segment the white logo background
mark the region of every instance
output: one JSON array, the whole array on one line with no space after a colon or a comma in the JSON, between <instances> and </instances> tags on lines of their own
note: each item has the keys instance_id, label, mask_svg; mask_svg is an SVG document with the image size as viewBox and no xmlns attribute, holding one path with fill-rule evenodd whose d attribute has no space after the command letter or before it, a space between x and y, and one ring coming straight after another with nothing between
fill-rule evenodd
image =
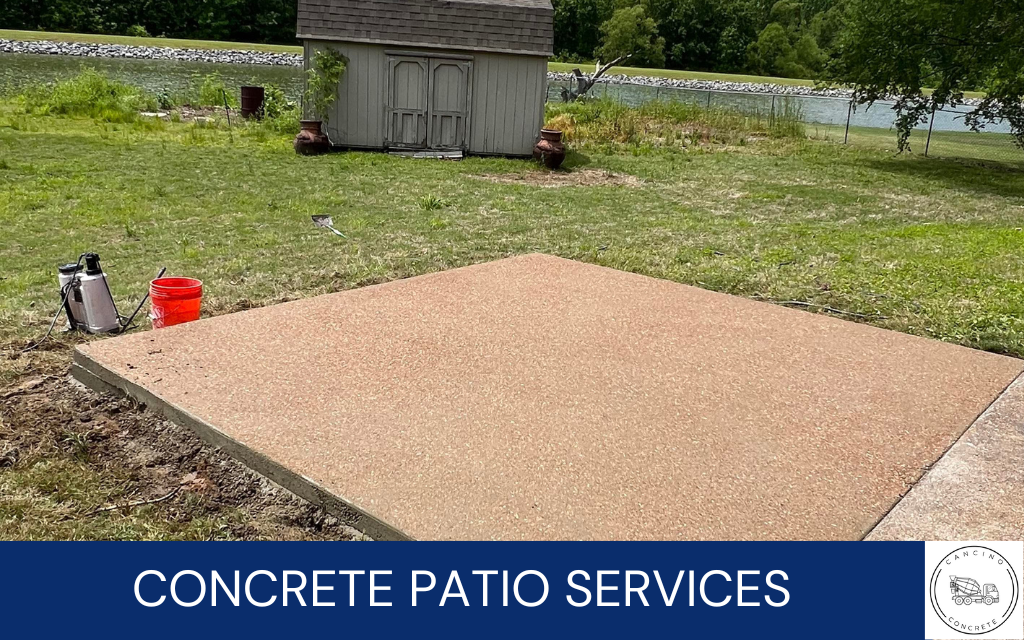
<instances>
[{"instance_id":1,"label":"white logo background","mask_svg":"<svg viewBox=\"0 0 1024 640\"><path fill-rule=\"evenodd\" d=\"M958 542L925 542L925 632L927 638L980 638L1002 640L1024 640L1024 606L1021 601L1021 581L1024 574L1024 542L1000 542L962 541ZM960 578L970 592L974 592L974 585L967 580L973 580L979 590L978 597L969 604L956 604L950 585L952 576ZM992 583L998 590L999 603L985 604L985 587ZM1007 564L1011 568L1015 586L1006 570ZM966 633L956 629L969 629ZM984 549L992 550L986 554Z\"/></svg>"}]
</instances>

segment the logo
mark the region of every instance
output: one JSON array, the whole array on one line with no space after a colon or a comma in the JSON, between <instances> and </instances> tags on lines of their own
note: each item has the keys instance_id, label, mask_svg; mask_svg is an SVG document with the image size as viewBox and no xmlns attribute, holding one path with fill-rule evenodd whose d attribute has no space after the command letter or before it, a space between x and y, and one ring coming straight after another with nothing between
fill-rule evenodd
<instances>
[{"instance_id":1,"label":"logo","mask_svg":"<svg viewBox=\"0 0 1024 640\"><path fill-rule=\"evenodd\" d=\"M960 634L982 636L992 633L1009 620L1016 610L1020 596L1019 578L1012 562L989 546L980 544L959 547L945 555L934 567L930 579L928 592L932 608L946 626Z\"/></svg>"}]
</instances>

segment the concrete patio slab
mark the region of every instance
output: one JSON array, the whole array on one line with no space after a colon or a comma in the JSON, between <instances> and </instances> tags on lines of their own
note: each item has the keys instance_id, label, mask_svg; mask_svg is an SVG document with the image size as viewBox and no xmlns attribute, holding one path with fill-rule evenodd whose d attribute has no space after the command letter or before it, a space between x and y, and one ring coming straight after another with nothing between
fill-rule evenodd
<instances>
[{"instance_id":1,"label":"concrete patio slab","mask_svg":"<svg viewBox=\"0 0 1024 640\"><path fill-rule=\"evenodd\" d=\"M75 374L91 385L116 387L145 401L300 495L334 508L349 505L361 515L355 525L382 537L430 539L858 539L863 537L1024 368L1022 361L564 259L529 255L82 345L76 355Z\"/></svg>"},{"instance_id":2,"label":"concrete patio slab","mask_svg":"<svg viewBox=\"0 0 1024 640\"><path fill-rule=\"evenodd\" d=\"M1024 536L1024 409L1024 376L1014 382L895 507L865 539L872 540L1019 540Z\"/></svg>"}]
</instances>

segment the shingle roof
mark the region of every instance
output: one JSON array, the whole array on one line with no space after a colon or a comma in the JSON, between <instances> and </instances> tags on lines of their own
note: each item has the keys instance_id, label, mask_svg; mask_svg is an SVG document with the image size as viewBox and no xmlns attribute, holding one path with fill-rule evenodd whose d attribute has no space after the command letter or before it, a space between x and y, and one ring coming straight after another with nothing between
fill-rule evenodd
<instances>
[{"instance_id":1,"label":"shingle roof","mask_svg":"<svg viewBox=\"0 0 1024 640\"><path fill-rule=\"evenodd\" d=\"M519 53L549 56L553 53L553 11L550 0L298 0L298 38L320 39Z\"/></svg>"}]
</instances>

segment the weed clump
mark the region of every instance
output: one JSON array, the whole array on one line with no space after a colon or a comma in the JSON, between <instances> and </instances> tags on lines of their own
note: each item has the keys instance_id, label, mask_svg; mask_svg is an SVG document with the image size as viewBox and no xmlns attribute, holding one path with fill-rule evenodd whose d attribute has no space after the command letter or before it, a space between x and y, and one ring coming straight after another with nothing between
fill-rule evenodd
<instances>
[{"instance_id":1,"label":"weed clump","mask_svg":"<svg viewBox=\"0 0 1024 640\"><path fill-rule=\"evenodd\" d=\"M144 90L134 86L114 80L93 69L85 68L76 76L52 84L31 86L22 93L27 112L42 115L62 115L90 117L97 120L116 123L133 122L138 116L139 112L156 110L158 106L156 98Z\"/></svg>"},{"instance_id":2,"label":"weed clump","mask_svg":"<svg viewBox=\"0 0 1024 640\"><path fill-rule=\"evenodd\" d=\"M218 73L204 75L192 74L186 88L162 94L160 98L161 107L165 109L172 109L176 107L187 106L194 108L213 107L223 107L226 101L230 108L238 108L238 99L233 92L227 92L225 83Z\"/></svg>"},{"instance_id":3,"label":"weed clump","mask_svg":"<svg viewBox=\"0 0 1024 640\"><path fill-rule=\"evenodd\" d=\"M567 142L590 144L614 143L638 146L642 145L687 147L700 144L743 144L751 137L803 137L804 130L797 111L783 107L773 112L745 112L716 108L707 108L692 103L656 101L633 107L606 99L566 103L549 103L547 107L546 126L562 131Z\"/></svg>"},{"instance_id":4,"label":"weed clump","mask_svg":"<svg viewBox=\"0 0 1024 640\"><path fill-rule=\"evenodd\" d=\"M449 206L449 203L437 195L432 194L428 194L421 197L418 203L421 209L425 211L436 211Z\"/></svg>"}]
</instances>

